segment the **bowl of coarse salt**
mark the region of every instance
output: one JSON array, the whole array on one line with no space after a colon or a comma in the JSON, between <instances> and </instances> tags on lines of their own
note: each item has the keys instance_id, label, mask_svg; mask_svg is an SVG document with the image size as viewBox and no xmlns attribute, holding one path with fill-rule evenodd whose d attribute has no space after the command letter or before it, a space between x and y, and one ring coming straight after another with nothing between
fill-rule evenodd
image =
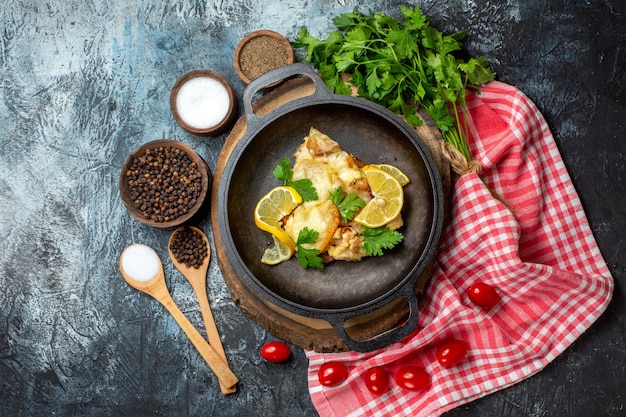
<instances>
[{"instance_id":1,"label":"bowl of coarse salt","mask_svg":"<svg viewBox=\"0 0 626 417\"><path fill-rule=\"evenodd\" d=\"M222 134L232 123L236 115L236 97L229 83L218 73L208 70L193 70L178 78L171 91L170 98L170 109L176 121L185 129L193 134L210 136Z\"/></svg>"}]
</instances>

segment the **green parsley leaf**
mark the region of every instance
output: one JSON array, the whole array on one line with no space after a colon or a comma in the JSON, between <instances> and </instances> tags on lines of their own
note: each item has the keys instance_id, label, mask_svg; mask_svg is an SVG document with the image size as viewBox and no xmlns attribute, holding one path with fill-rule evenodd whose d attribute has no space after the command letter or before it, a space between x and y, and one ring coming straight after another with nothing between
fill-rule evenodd
<instances>
[{"instance_id":1,"label":"green parsley leaf","mask_svg":"<svg viewBox=\"0 0 626 417\"><path fill-rule=\"evenodd\" d=\"M281 161L273 170L273 174L278 180L283 181L285 185L290 186L296 190L301 197L303 201L314 201L319 198L311 180L306 178L296 180L292 180L293 172L291 168L291 163L288 157L284 157Z\"/></svg>"},{"instance_id":2,"label":"green parsley leaf","mask_svg":"<svg viewBox=\"0 0 626 417\"><path fill-rule=\"evenodd\" d=\"M334 66L338 72L343 72L347 69L351 68L356 62L354 56L354 51L349 51L337 56L334 59Z\"/></svg>"},{"instance_id":3,"label":"green parsley leaf","mask_svg":"<svg viewBox=\"0 0 626 417\"><path fill-rule=\"evenodd\" d=\"M373 229L362 226L364 241L363 250L367 256L383 256L383 249L391 249L401 242L403 239L403 234L397 231L393 231L386 227L377 228Z\"/></svg>"},{"instance_id":4,"label":"green parsley leaf","mask_svg":"<svg viewBox=\"0 0 626 417\"><path fill-rule=\"evenodd\" d=\"M310 267L318 269L322 269L324 266L322 259L319 257L320 251L313 248L304 247L303 245L313 245L318 237L320 233L307 227L305 227L299 232L296 244L296 257L303 268L307 268Z\"/></svg>"},{"instance_id":5,"label":"green parsley leaf","mask_svg":"<svg viewBox=\"0 0 626 417\"><path fill-rule=\"evenodd\" d=\"M345 197L346 196L345 192L342 187L336 187L330 194L330 200L338 207Z\"/></svg>"},{"instance_id":6,"label":"green parsley leaf","mask_svg":"<svg viewBox=\"0 0 626 417\"><path fill-rule=\"evenodd\" d=\"M409 30L397 30L389 33L387 37L387 41L393 44L393 48L395 52L398 59L403 59L407 58L412 57L413 54L418 52L419 50L417 43Z\"/></svg>"},{"instance_id":7,"label":"green parsley leaf","mask_svg":"<svg viewBox=\"0 0 626 417\"><path fill-rule=\"evenodd\" d=\"M365 201L353 193L347 194L345 192L341 187L337 187L330 195L330 200L338 207L340 214L342 223L346 223L353 219L354 215L366 205Z\"/></svg>"},{"instance_id":8,"label":"green parsley leaf","mask_svg":"<svg viewBox=\"0 0 626 417\"><path fill-rule=\"evenodd\" d=\"M279 164L273 171L273 175L279 180L285 182L291 180L293 173L291 166L290 168L291 163L288 157L284 157Z\"/></svg>"},{"instance_id":9,"label":"green parsley leaf","mask_svg":"<svg viewBox=\"0 0 626 417\"><path fill-rule=\"evenodd\" d=\"M303 178L298 180L292 181L286 181L285 184L294 188L302 198L302 202L310 201L314 201L318 199L318 195L316 190L311 180L307 178Z\"/></svg>"},{"instance_id":10,"label":"green parsley leaf","mask_svg":"<svg viewBox=\"0 0 626 417\"><path fill-rule=\"evenodd\" d=\"M412 7L408 6L400 5L400 9L403 16L405 22L404 25L407 30L412 31L416 31L422 29L428 20L427 16L423 15L418 7Z\"/></svg>"},{"instance_id":11,"label":"green parsley leaf","mask_svg":"<svg viewBox=\"0 0 626 417\"><path fill-rule=\"evenodd\" d=\"M376 92L378 88L382 85L382 82L378 76L377 72L377 68L373 68L373 69L366 78L367 91L368 91L371 96L377 95L376 94Z\"/></svg>"},{"instance_id":12,"label":"green parsley leaf","mask_svg":"<svg viewBox=\"0 0 626 417\"><path fill-rule=\"evenodd\" d=\"M466 74L468 81L468 86L476 86L484 84L492 80L493 78L493 73L489 69L489 64L483 56L478 58L471 58L465 63L459 63L459 69Z\"/></svg>"},{"instance_id":13,"label":"green parsley leaf","mask_svg":"<svg viewBox=\"0 0 626 417\"><path fill-rule=\"evenodd\" d=\"M348 12L347 12L333 18L333 22L337 28L344 29L350 28L356 24L356 22L360 20L362 16L355 7L353 14Z\"/></svg>"}]
</instances>

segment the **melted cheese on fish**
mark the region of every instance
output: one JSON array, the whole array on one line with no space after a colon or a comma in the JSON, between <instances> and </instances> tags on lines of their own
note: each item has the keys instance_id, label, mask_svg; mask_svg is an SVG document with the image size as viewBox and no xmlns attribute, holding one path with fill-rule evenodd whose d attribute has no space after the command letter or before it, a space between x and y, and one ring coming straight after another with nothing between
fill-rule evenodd
<instances>
[{"instance_id":1,"label":"melted cheese on fish","mask_svg":"<svg viewBox=\"0 0 626 417\"><path fill-rule=\"evenodd\" d=\"M301 205L296 208L286 221L284 227L285 230L295 243L301 230L306 227L319 233L318 237L313 245L302 245L306 247L318 249L323 253L333 237L340 223L340 214L336 206L330 200L326 200L317 204L309 205Z\"/></svg>"},{"instance_id":2,"label":"melted cheese on fish","mask_svg":"<svg viewBox=\"0 0 626 417\"><path fill-rule=\"evenodd\" d=\"M338 143L325 134L312 127L309 134L295 152L295 162L293 168L293 180L309 178L317 191L319 202L330 199L330 193L340 186L348 194L353 193L358 195L367 202L371 199L366 179L351 155L341 149Z\"/></svg>"}]
</instances>

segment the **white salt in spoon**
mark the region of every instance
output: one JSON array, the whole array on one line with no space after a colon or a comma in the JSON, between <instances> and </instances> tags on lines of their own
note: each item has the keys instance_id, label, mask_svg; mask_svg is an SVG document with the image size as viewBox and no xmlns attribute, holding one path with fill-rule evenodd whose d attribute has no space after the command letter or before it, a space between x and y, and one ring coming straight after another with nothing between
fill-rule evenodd
<instances>
[{"instance_id":1,"label":"white salt in spoon","mask_svg":"<svg viewBox=\"0 0 626 417\"><path fill-rule=\"evenodd\" d=\"M120 257L120 271L127 283L136 289L150 295L158 301L168 310L218 378L220 384L228 388L233 388L239 382L237 378L208 343L189 321L177 306L171 296L167 288L161 261L157 253L147 245L139 244L133 244L124 249Z\"/></svg>"},{"instance_id":2,"label":"white salt in spoon","mask_svg":"<svg viewBox=\"0 0 626 417\"><path fill-rule=\"evenodd\" d=\"M168 249L171 260L174 265L190 283L195 293L198 300L206 331L209 343L224 363L228 365L227 359L208 299L207 290L207 275L210 259L210 245L207 237L200 229L192 226L184 226L175 230L170 237L168 244ZM172 242L177 233L185 228L187 227L196 233L202 238L206 245L207 251L206 256L199 268L190 267L183 263L178 261L172 250ZM222 393L226 395L236 392L236 387L230 387L220 384Z\"/></svg>"}]
</instances>

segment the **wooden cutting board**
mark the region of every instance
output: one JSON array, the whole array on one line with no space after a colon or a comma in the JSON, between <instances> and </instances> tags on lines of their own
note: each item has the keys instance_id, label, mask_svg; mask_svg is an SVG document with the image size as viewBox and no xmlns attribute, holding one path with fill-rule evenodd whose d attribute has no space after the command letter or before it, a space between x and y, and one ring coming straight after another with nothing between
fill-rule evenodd
<instances>
[{"instance_id":1,"label":"wooden cutting board","mask_svg":"<svg viewBox=\"0 0 626 417\"><path fill-rule=\"evenodd\" d=\"M306 349L322 352L337 352L350 350L327 321L297 315L280 308L257 296L234 272L224 251L219 228L213 227L218 264L233 300L245 315L276 337ZM347 321L345 327L350 337L360 341L369 339L388 331L406 319L409 309L405 301L400 299L374 312ZM296 99L314 94L315 86L309 78L296 78L285 82L280 86L268 92L253 103L253 109L256 114L262 115ZM451 170L449 164L440 151L443 139L431 118L421 108L418 113L425 123L414 129L430 150L441 175L444 191L447 219L451 184ZM218 224L217 212L218 191L224 168L233 148L244 135L247 129L246 118L243 114L236 122L227 138L217 161L212 189L211 210L212 221L214 225ZM430 275L430 268L417 280L415 291L419 294L425 286Z\"/></svg>"}]
</instances>

